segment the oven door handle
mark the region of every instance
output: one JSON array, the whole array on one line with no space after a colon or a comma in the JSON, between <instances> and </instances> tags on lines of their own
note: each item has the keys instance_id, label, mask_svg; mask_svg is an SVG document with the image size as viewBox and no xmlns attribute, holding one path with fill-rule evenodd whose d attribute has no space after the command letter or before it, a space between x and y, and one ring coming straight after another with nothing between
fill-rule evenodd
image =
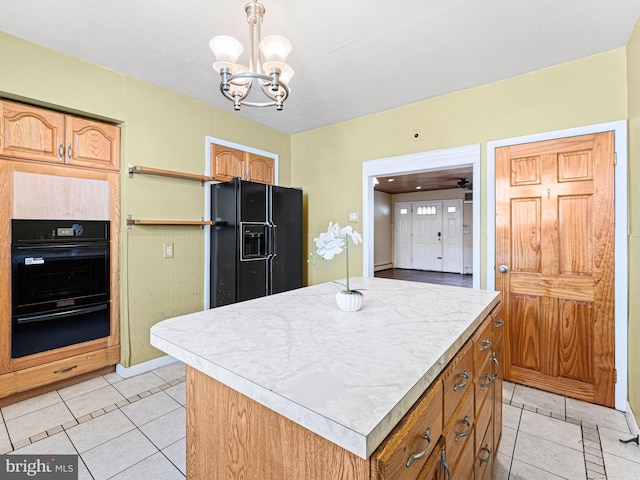
<instances>
[{"instance_id":1,"label":"oven door handle","mask_svg":"<svg viewBox=\"0 0 640 480\"><path fill-rule=\"evenodd\" d=\"M101 304L88 307L65 311L61 312L57 312L49 314L35 315L17 318L16 320L18 324L24 324L45 321L60 319L60 318L73 316L101 311L107 309L108 304Z\"/></svg>"},{"instance_id":2,"label":"oven door handle","mask_svg":"<svg viewBox=\"0 0 640 480\"><path fill-rule=\"evenodd\" d=\"M14 245L17 251L30 250L46 250L67 249L80 248L80 249L95 248L102 249L110 243L106 241L91 241L93 242L79 243L71 243L49 244L51 243L43 244L36 244Z\"/></svg>"}]
</instances>

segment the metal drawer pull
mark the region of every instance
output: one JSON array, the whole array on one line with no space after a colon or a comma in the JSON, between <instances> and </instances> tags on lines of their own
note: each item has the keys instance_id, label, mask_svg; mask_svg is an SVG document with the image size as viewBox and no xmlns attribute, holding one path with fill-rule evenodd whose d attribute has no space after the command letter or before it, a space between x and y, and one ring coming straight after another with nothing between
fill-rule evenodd
<instances>
[{"instance_id":1,"label":"metal drawer pull","mask_svg":"<svg viewBox=\"0 0 640 480\"><path fill-rule=\"evenodd\" d=\"M491 452L488 447L488 445L486 445L481 449L481 453L482 451L486 451L488 455L486 458L480 458L480 463L478 464L482 467L483 466L490 461L491 457Z\"/></svg>"},{"instance_id":2,"label":"metal drawer pull","mask_svg":"<svg viewBox=\"0 0 640 480\"><path fill-rule=\"evenodd\" d=\"M441 463L445 470L447 474L447 479L450 480L451 480L451 472L449 467L446 461L445 456L445 451L443 448L442 452Z\"/></svg>"},{"instance_id":3,"label":"metal drawer pull","mask_svg":"<svg viewBox=\"0 0 640 480\"><path fill-rule=\"evenodd\" d=\"M494 354L492 357L492 361L496 364L498 368L497 372L493 375L493 380L494 380L500 375L500 371L501 367L499 361L494 352Z\"/></svg>"},{"instance_id":4,"label":"metal drawer pull","mask_svg":"<svg viewBox=\"0 0 640 480\"><path fill-rule=\"evenodd\" d=\"M471 429L471 425L469 421L469 417L467 416L466 415L462 423L466 425L468 427L465 431L457 433L455 437L455 442L458 442L459 439L462 438L466 437L469 433Z\"/></svg>"},{"instance_id":5,"label":"metal drawer pull","mask_svg":"<svg viewBox=\"0 0 640 480\"><path fill-rule=\"evenodd\" d=\"M70 163L72 156L72 145L70 144L68 144L68 160Z\"/></svg>"},{"instance_id":6,"label":"metal drawer pull","mask_svg":"<svg viewBox=\"0 0 640 480\"><path fill-rule=\"evenodd\" d=\"M456 383L454 386L453 390L457 392L458 388L463 388L467 386L469 382L469 377L466 370L460 375L464 380L465 378L465 381L461 383Z\"/></svg>"},{"instance_id":7,"label":"metal drawer pull","mask_svg":"<svg viewBox=\"0 0 640 480\"><path fill-rule=\"evenodd\" d=\"M495 323L495 327L500 328L498 327L503 327L505 323L503 319L498 319Z\"/></svg>"},{"instance_id":8,"label":"metal drawer pull","mask_svg":"<svg viewBox=\"0 0 640 480\"><path fill-rule=\"evenodd\" d=\"M480 351L483 351L491 347L491 343L492 344L489 338L487 338L481 342L485 343L483 344L485 345L480 346Z\"/></svg>"},{"instance_id":9,"label":"metal drawer pull","mask_svg":"<svg viewBox=\"0 0 640 480\"><path fill-rule=\"evenodd\" d=\"M61 162L63 160L64 152L64 148L62 140L59 144L59 158Z\"/></svg>"},{"instance_id":10,"label":"metal drawer pull","mask_svg":"<svg viewBox=\"0 0 640 480\"><path fill-rule=\"evenodd\" d=\"M492 383L492 379L490 375L488 374L486 374L484 378L485 379L487 380L487 383L480 383L480 390L483 390L490 387Z\"/></svg>"},{"instance_id":11,"label":"metal drawer pull","mask_svg":"<svg viewBox=\"0 0 640 480\"><path fill-rule=\"evenodd\" d=\"M430 448L431 439L430 438L431 428L429 427L426 431L423 437L428 443L426 448L422 451L418 453L413 453L409 458L406 463L406 467L410 467L414 460L420 459L426 456Z\"/></svg>"},{"instance_id":12,"label":"metal drawer pull","mask_svg":"<svg viewBox=\"0 0 640 480\"><path fill-rule=\"evenodd\" d=\"M68 368L56 370L52 373L63 373L68 372L78 367L76 366L78 365L74 365Z\"/></svg>"}]
</instances>

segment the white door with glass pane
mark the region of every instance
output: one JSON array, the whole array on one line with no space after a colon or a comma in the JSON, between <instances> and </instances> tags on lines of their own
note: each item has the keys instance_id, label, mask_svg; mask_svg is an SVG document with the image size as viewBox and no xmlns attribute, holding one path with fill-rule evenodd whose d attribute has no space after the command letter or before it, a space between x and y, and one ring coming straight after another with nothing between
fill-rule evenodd
<instances>
[{"instance_id":1,"label":"white door with glass pane","mask_svg":"<svg viewBox=\"0 0 640 480\"><path fill-rule=\"evenodd\" d=\"M396 216L395 267L459 273L463 272L462 200L443 200L438 201L407 203L396 203Z\"/></svg>"},{"instance_id":2,"label":"white door with glass pane","mask_svg":"<svg viewBox=\"0 0 640 480\"><path fill-rule=\"evenodd\" d=\"M395 210L395 257L394 264L395 268L412 268L412 257L411 246L412 228L411 203L397 203Z\"/></svg>"},{"instance_id":3,"label":"white door with glass pane","mask_svg":"<svg viewBox=\"0 0 640 480\"><path fill-rule=\"evenodd\" d=\"M442 234L441 238L442 246L442 272L464 273L463 260L463 242L462 211L463 205L462 200L448 200L442 202Z\"/></svg>"}]
</instances>

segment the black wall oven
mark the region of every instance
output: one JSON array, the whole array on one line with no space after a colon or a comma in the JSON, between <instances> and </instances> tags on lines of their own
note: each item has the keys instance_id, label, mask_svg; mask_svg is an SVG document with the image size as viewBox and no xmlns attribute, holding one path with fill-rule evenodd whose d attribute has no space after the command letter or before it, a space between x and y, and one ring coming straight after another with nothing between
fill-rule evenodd
<instances>
[{"instance_id":1,"label":"black wall oven","mask_svg":"<svg viewBox=\"0 0 640 480\"><path fill-rule=\"evenodd\" d=\"M12 319L11 335L13 359L110 335L110 248L109 221L31 220L13 219L11 233L12 240L11 253Z\"/></svg>"}]
</instances>

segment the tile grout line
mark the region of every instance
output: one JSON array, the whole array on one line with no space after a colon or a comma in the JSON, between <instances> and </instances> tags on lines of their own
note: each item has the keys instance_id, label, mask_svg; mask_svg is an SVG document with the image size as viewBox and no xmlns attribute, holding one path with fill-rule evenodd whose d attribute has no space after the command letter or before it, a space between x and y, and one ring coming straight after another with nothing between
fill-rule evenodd
<instances>
[{"instance_id":1,"label":"tile grout line","mask_svg":"<svg viewBox=\"0 0 640 480\"><path fill-rule=\"evenodd\" d=\"M14 443L9 436L9 441L11 445L12 449L4 453L10 453L56 434L103 415L112 411L118 409L154 394L180 384L186 382L186 375L160 385L109 405L103 407L97 410L78 417L74 415L74 419L64 424L55 426L49 429ZM66 400L62 399L62 402L66 405Z\"/></svg>"}]
</instances>

